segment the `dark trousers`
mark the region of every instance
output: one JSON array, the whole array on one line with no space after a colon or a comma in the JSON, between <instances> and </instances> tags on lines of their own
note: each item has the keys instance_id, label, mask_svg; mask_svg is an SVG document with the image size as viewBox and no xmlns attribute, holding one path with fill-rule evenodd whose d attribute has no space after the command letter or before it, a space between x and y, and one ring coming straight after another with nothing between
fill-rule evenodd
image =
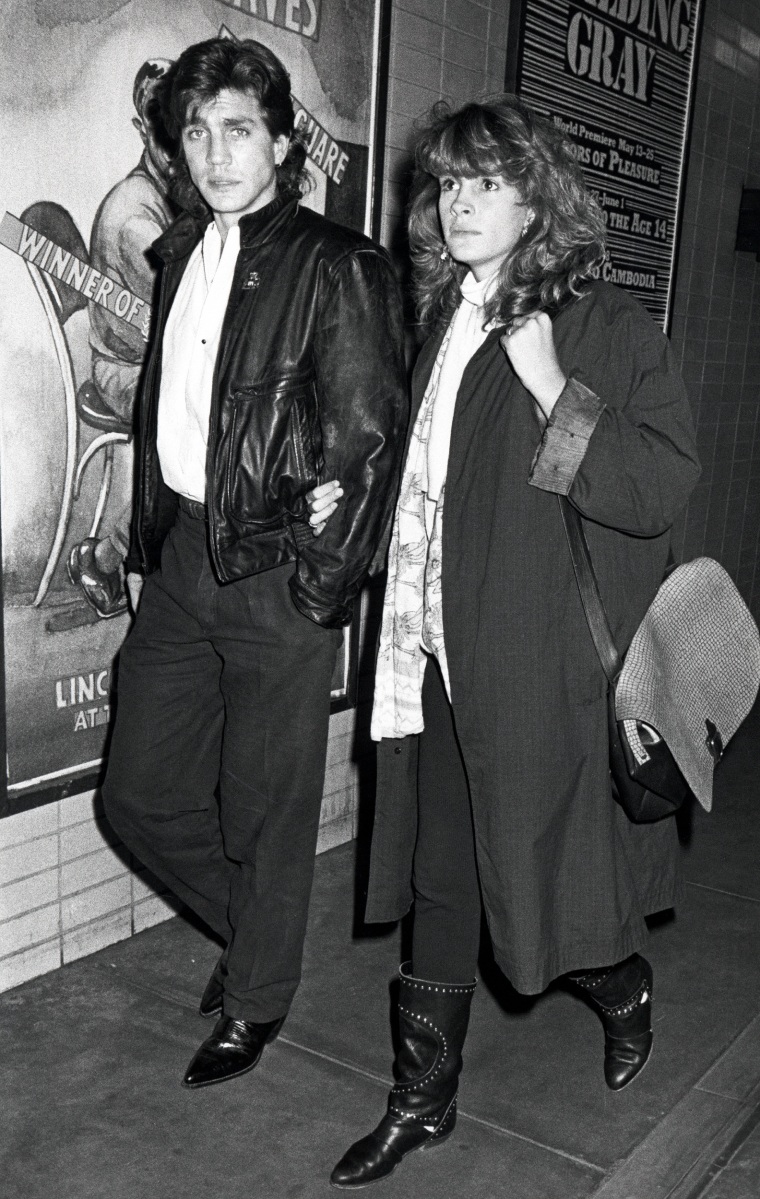
<instances>
[{"instance_id":1,"label":"dark trousers","mask_svg":"<svg viewBox=\"0 0 760 1199\"><path fill-rule=\"evenodd\" d=\"M431 657L425 669L422 694L424 729L419 739L418 784L418 834L413 863L414 917L412 941L412 967L415 977L450 983L470 983L475 975L479 946L481 904L470 797L466 772L455 729L453 714L437 663Z\"/></svg>"},{"instance_id":2,"label":"dark trousers","mask_svg":"<svg viewBox=\"0 0 760 1199\"><path fill-rule=\"evenodd\" d=\"M120 653L116 718L103 794L107 816L130 850L227 943L224 1012L230 1017L264 1022L285 1015L299 981L324 779L331 679L341 632L321 628L296 611L288 587L292 563L221 587L216 581L208 555L206 522L181 510L163 549L161 569L146 579L135 624Z\"/></svg>"}]
</instances>

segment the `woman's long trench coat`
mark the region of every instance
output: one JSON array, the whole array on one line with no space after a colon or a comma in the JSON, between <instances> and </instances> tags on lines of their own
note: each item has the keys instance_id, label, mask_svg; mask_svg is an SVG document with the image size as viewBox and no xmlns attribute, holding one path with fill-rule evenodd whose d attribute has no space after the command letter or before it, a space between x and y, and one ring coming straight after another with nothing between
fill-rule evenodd
<instances>
[{"instance_id":1,"label":"woman's long trench coat","mask_svg":"<svg viewBox=\"0 0 760 1199\"><path fill-rule=\"evenodd\" d=\"M562 972L616 962L642 946L646 936L644 915L672 906L678 893L678 843L674 819L634 826L610 797L605 679L586 625L559 509L546 466L563 436L573 456L573 433L550 427L543 434L534 403L515 375L497 339L503 330L493 330L467 365L457 397L447 475L443 533L443 621L454 717L470 785L479 874L495 959L517 990L537 994ZM670 541L669 531L699 475L693 427L684 389L665 338L636 300L610 285L599 283L555 318L554 333L560 365L605 403L576 472L563 488L581 514L614 639L624 652L664 576ZM382 741L378 748L378 786L366 920L396 921L410 909L416 824L417 736ZM443 334L425 344L414 372L412 408L414 421Z\"/></svg>"}]
</instances>

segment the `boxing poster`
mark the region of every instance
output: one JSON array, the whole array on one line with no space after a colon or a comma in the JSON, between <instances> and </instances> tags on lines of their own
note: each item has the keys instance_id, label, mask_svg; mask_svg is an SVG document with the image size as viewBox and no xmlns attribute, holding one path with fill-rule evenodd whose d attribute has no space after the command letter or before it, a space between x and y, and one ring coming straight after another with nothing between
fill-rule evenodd
<instances>
[{"instance_id":1,"label":"boxing poster","mask_svg":"<svg viewBox=\"0 0 760 1199\"><path fill-rule=\"evenodd\" d=\"M701 16L701 0L514 0L506 84L571 138L589 187L601 205L607 231L607 256L599 271L600 278L630 290L667 332L670 321L698 36Z\"/></svg>"},{"instance_id":2,"label":"boxing poster","mask_svg":"<svg viewBox=\"0 0 760 1199\"><path fill-rule=\"evenodd\" d=\"M148 342L157 266L149 247L176 215L168 189L169 148L156 116L155 88L175 57L188 45L216 36L263 41L281 58L291 75L298 127L306 144L312 187L303 203L349 226L371 233L380 87L381 0L40 0L7 0L0 9L4 168L0 190L0 526L2 541L3 656L6 813L95 785L106 757L113 700L114 662L131 620L126 601L123 562L128 545L133 477L133 417ZM355 656L348 636L332 682L335 707L349 702Z\"/></svg>"}]
</instances>

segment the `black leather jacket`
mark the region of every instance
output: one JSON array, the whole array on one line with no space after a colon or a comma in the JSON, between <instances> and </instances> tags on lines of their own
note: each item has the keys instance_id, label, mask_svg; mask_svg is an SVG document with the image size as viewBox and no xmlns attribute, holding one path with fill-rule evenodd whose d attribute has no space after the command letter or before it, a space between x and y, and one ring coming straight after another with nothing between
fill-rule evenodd
<instances>
[{"instance_id":1,"label":"black leather jacket","mask_svg":"<svg viewBox=\"0 0 760 1199\"><path fill-rule=\"evenodd\" d=\"M290 584L295 605L305 616L326 627L338 627L350 621L354 600L373 561L391 515L408 411L400 297L390 261L385 251L360 234L333 223L281 196L264 208L240 219L241 245L223 326L213 384L206 470L211 560L222 584L294 560L297 564ZM163 482L156 446L162 339L168 313L190 253L203 235L203 225L184 213L153 246L164 263L154 337L141 394L134 538L142 568L147 574L159 565L161 545L175 517L177 498ZM337 478L346 493L321 535L316 539L310 529L305 495L315 484Z\"/></svg>"}]
</instances>

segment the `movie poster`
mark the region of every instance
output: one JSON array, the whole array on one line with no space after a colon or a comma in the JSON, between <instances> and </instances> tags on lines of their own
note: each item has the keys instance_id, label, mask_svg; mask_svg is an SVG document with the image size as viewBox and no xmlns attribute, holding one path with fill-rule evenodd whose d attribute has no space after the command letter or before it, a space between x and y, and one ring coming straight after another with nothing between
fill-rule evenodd
<instances>
[{"instance_id":1,"label":"movie poster","mask_svg":"<svg viewBox=\"0 0 760 1199\"><path fill-rule=\"evenodd\" d=\"M607 227L608 254L600 277L632 292L666 331L670 319L680 206L701 0L513 0L520 10L509 58L507 85L572 138L587 181L602 207Z\"/></svg>"},{"instance_id":2,"label":"movie poster","mask_svg":"<svg viewBox=\"0 0 760 1199\"><path fill-rule=\"evenodd\" d=\"M149 247L173 219L166 178L167 158L152 122L151 102L157 82L185 46L213 36L263 40L288 67L314 185L305 203L335 220L369 232L375 127L380 0L34 0L6 0L0 11L4 164L0 195L0 457L7 811L92 784L104 757L111 709L114 659L130 624L122 578L131 508L134 406L147 345L156 268ZM348 641L333 684L336 701L350 689Z\"/></svg>"}]
</instances>

